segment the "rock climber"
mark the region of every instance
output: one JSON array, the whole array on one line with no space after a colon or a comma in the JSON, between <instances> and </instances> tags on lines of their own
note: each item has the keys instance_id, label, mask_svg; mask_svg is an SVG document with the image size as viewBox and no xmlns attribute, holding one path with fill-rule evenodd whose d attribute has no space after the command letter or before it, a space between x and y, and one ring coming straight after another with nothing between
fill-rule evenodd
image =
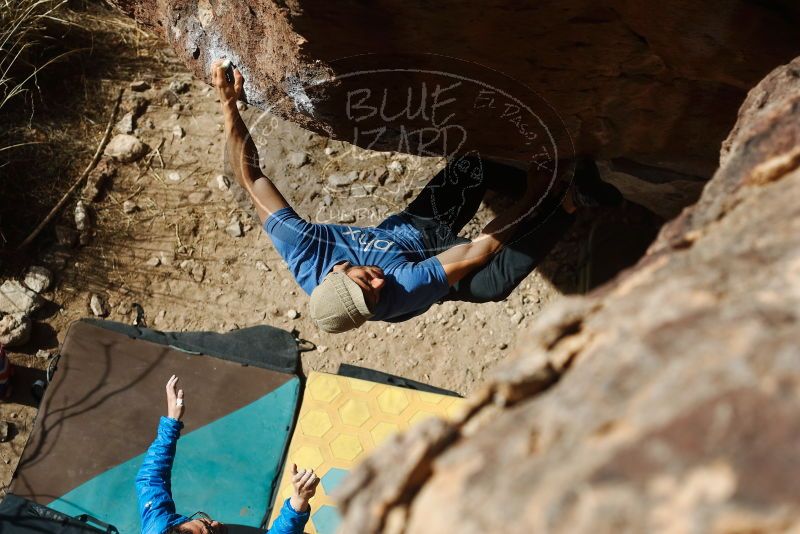
<instances>
[{"instance_id":1,"label":"rock climber","mask_svg":"<svg viewBox=\"0 0 800 534\"><path fill-rule=\"evenodd\" d=\"M213 84L217 88L224 116L228 155L236 180L249 194L264 228L301 288L310 295L310 317L323 331L339 333L361 326L366 320L400 322L423 313L434 303L445 300L479 302L502 301L534 269L571 224L579 207L618 204L622 197L616 189L602 181L593 160L580 160L568 194L536 221L528 214L541 196L534 174L472 156L451 159L402 213L392 215L376 227L308 223L297 214L268 177L261 172L256 147L237 107L245 79L228 61L216 61L212 67ZM476 213L489 183L507 179L520 172L527 188L515 206L493 219L473 241L457 235Z\"/></svg>"},{"instance_id":2,"label":"rock climber","mask_svg":"<svg viewBox=\"0 0 800 534\"><path fill-rule=\"evenodd\" d=\"M166 383L167 407L167 416L161 418L156 438L148 450L136 478L136 488L138 499L138 507L142 523L141 534L218 534L227 532L226 526L202 512L198 512L188 517L178 514L171 495L171 472L177 443L183 424L181 420L185 408L183 390L178 388L178 377L174 375ZM302 534L310 515L309 499L314 495L320 479L312 470L298 470L297 465L292 466L294 494L283 503L280 513L268 533L275 534Z\"/></svg>"}]
</instances>

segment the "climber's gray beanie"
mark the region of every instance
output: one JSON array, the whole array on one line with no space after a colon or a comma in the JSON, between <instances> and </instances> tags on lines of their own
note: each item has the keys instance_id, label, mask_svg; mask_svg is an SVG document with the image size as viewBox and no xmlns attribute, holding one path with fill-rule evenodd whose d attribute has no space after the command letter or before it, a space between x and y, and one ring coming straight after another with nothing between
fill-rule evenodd
<instances>
[{"instance_id":1,"label":"climber's gray beanie","mask_svg":"<svg viewBox=\"0 0 800 534\"><path fill-rule=\"evenodd\" d=\"M310 312L312 320L323 330L330 333L341 333L361 326L365 321L373 316L366 303L363 292L360 286L343 272L331 272L325 278L312 292L310 299Z\"/></svg>"}]
</instances>

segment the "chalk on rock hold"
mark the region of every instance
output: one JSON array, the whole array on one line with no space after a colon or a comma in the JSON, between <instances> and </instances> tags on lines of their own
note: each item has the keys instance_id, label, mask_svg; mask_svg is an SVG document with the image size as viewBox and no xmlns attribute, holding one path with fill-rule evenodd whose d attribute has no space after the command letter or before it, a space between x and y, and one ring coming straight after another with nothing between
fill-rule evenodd
<instances>
[{"instance_id":1,"label":"chalk on rock hold","mask_svg":"<svg viewBox=\"0 0 800 534\"><path fill-rule=\"evenodd\" d=\"M32 329L32 322L23 314L8 314L0 317L0 345L8 347L15 347L23 345L30 340Z\"/></svg>"},{"instance_id":2,"label":"chalk on rock hold","mask_svg":"<svg viewBox=\"0 0 800 534\"><path fill-rule=\"evenodd\" d=\"M92 294L90 298L90 308L93 314L98 317L105 317L109 315L109 308L106 299L102 296L98 294Z\"/></svg>"},{"instance_id":3,"label":"chalk on rock hold","mask_svg":"<svg viewBox=\"0 0 800 534\"><path fill-rule=\"evenodd\" d=\"M47 268L39 266L31 266L27 271L23 280L23 284L28 288L37 293L40 293L47 290L52 283L53 277L52 273Z\"/></svg>"},{"instance_id":4,"label":"chalk on rock hold","mask_svg":"<svg viewBox=\"0 0 800 534\"><path fill-rule=\"evenodd\" d=\"M148 147L135 136L127 134L118 134L109 142L105 149L105 155L123 163L131 163L138 160L148 152Z\"/></svg>"}]
</instances>

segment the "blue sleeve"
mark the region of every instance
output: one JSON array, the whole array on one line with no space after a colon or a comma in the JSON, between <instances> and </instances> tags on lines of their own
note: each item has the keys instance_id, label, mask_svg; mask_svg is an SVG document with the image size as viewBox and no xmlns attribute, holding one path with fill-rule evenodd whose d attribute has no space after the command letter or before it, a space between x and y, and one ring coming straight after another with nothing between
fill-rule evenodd
<instances>
[{"instance_id":1,"label":"blue sleeve","mask_svg":"<svg viewBox=\"0 0 800 534\"><path fill-rule=\"evenodd\" d=\"M264 224L264 230L270 237L276 249L286 262L291 264L293 259L306 249L315 236L315 225L303 220L292 208L288 207L277 211L268 217Z\"/></svg>"},{"instance_id":2,"label":"blue sleeve","mask_svg":"<svg viewBox=\"0 0 800 534\"><path fill-rule=\"evenodd\" d=\"M320 253L320 247L325 244L323 225L314 224L304 220L291 208L286 207L273 213L264 223L264 231L269 235L276 250L286 262L290 271L298 283L306 293L310 293L317 284L316 271Z\"/></svg>"},{"instance_id":3,"label":"blue sleeve","mask_svg":"<svg viewBox=\"0 0 800 534\"><path fill-rule=\"evenodd\" d=\"M187 521L186 517L176 513L175 507L171 494L171 471L176 450L176 446L183 423L170 418L161 417L156 438L149 448L136 477L136 489L138 501L138 508L142 525L141 534L161 534L169 528Z\"/></svg>"},{"instance_id":4,"label":"blue sleeve","mask_svg":"<svg viewBox=\"0 0 800 534\"><path fill-rule=\"evenodd\" d=\"M394 281L391 301L386 304L390 307L376 314L373 320L381 320L389 322L401 322L423 313L434 303L440 300L449 293L450 288L445 271L438 258L434 256L418 263L408 263L392 271L389 275Z\"/></svg>"},{"instance_id":5,"label":"blue sleeve","mask_svg":"<svg viewBox=\"0 0 800 534\"><path fill-rule=\"evenodd\" d=\"M305 526L309 519L310 515L310 508L304 512L297 512L291 507L289 499L286 499L281 509L280 514L273 524L267 534L302 534Z\"/></svg>"}]
</instances>

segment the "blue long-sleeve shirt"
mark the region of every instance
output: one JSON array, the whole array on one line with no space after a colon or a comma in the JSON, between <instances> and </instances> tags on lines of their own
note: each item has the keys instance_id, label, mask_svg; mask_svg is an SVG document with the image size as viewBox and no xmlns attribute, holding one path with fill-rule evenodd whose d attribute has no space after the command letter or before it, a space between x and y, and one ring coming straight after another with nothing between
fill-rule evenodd
<instances>
[{"instance_id":1,"label":"blue long-sleeve shirt","mask_svg":"<svg viewBox=\"0 0 800 534\"><path fill-rule=\"evenodd\" d=\"M145 458L136 478L136 488L138 500L138 508L142 524L141 534L163 534L169 529L188 521L188 517L177 513L171 491L171 472L176 451L176 446L183 423L171 418L161 417L156 438L146 453ZM282 507L280 514L269 531L270 534L301 534L310 516L310 509L304 512L297 512L292 508L287 498Z\"/></svg>"}]
</instances>

